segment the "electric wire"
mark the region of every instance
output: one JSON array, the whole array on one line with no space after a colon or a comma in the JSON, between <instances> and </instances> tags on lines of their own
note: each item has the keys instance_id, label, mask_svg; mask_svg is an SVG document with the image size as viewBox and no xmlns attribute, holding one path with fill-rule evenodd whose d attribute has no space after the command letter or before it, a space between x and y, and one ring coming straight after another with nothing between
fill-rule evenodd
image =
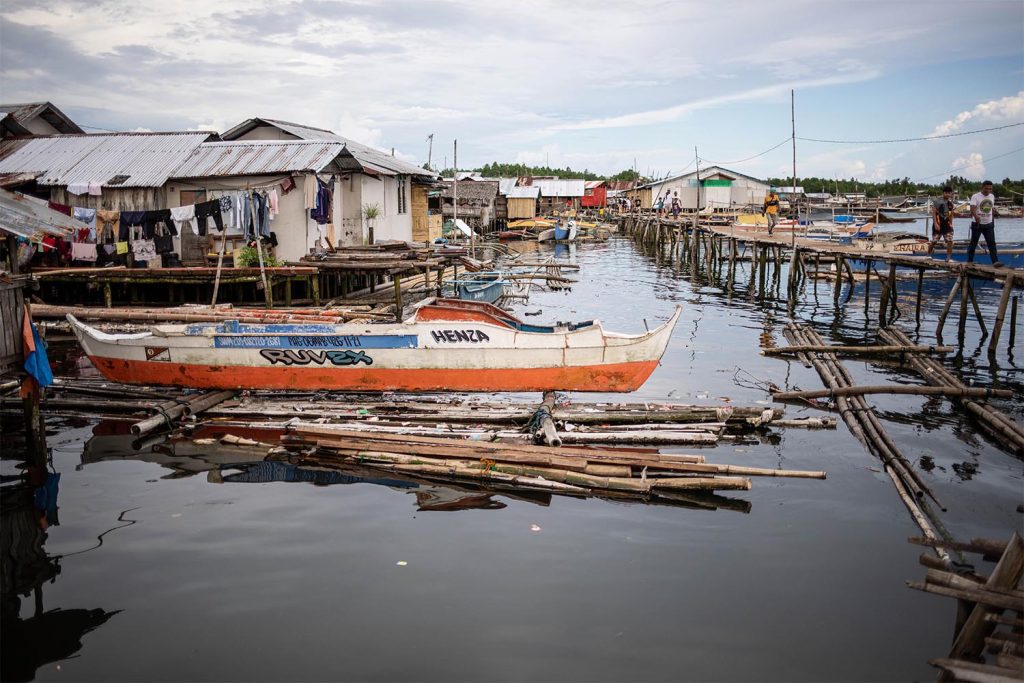
<instances>
[{"instance_id":1,"label":"electric wire","mask_svg":"<svg viewBox=\"0 0 1024 683\"><path fill-rule=\"evenodd\" d=\"M920 137L902 138L874 140L842 140L809 138L797 136L796 139L800 141L835 144L882 144L906 142L925 141L971 135L1001 130L1020 126L1024 126L1024 122L1018 122L1005 125L970 131Z\"/></svg>"}]
</instances>

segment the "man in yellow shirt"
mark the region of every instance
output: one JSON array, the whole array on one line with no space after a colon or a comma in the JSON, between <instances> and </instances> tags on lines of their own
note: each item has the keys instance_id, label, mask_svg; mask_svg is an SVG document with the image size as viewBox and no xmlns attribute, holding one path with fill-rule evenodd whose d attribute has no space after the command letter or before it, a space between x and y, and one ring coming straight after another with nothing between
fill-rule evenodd
<instances>
[{"instance_id":1,"label":"man in yellow shirt","mask_svg":"<svg viewBox=\"0 0 1024 683\"><path fill-rule=\"evenodd\" d=\"M768 234L772 235L777 219L780 201L778 196L774 187L770 188L764 199L763 214L768 218Z\"/></svg>"}]
</instances>

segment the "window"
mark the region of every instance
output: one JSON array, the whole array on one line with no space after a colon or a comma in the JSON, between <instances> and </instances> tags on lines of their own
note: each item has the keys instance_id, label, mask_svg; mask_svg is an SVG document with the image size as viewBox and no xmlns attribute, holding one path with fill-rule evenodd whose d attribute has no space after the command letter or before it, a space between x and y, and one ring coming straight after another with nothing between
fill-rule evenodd
<instances>
[{"instance_id":1,"label":"window","mask_svg":"<svg viewBox=\"0 0 1024 683\"><path fill-rule=\"evenodd\" d=\"M403 176L398 176L396 177L398 189L398 214L403 214L408 212L408 204L406 192L406 185L407 179Z\"/></svg>"}]
</instances>

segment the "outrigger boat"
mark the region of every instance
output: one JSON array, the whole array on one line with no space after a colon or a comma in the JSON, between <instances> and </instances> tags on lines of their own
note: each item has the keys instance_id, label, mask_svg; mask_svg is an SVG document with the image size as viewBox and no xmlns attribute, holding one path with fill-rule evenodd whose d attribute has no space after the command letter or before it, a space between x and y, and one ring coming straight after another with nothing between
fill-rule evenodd
<instances>
[{"instance_id":1,"label":"outrigger boat","mask_svg":"<svg viewBox=\"0 0 1024 683\"><path fill-rule=\"evenodd\" d=\"M407 320L392 324L244 324L238 322L156 325L147 332L132 334L105 334L68 315L74 333L94 365L107 378L116 382L218 389L288 389L356 391L549 391L629 392L638 389L652 373L663 354L682 308L678 306L668 322L644 334L628 335L605 331L599 321L543 326L529 325L487 303L431 298Z\"/></svg>"}]
</instances>

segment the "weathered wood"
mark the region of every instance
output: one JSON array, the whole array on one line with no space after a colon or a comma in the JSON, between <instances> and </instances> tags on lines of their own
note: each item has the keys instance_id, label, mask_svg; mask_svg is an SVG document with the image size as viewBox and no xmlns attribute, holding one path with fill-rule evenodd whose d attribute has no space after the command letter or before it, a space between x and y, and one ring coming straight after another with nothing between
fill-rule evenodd
<instances>
[{"instance_id":1,"label":"weathered wood","mask_svg":"<svg viewBox=\"0 0 1024 683\"><path fill-rule=\"evenodd\" d=\"M537 410L538 424L534 434L535 440L545 442L548 446L557 447L562 446L562 441L557 432L552 417L552 412L554 408L556 397L555 392L547 391L543 395L543 401Z\"/></svg>"},{"instance_id":2,"label":"weathered wood","mask_svg":"<svg viewBox=\"0 0 1024 683\"><path fill-rule=\"evenodd\" d=\"M990 612L989 603L977 598L977 603L956 638L950 653L950 658L975 657L979 655L984 645L984 638L991 634L995 624L985 620L986 615ZM1021 580L1024 569L1024 542L1018 533L1014 532L1005 550L986 583L986 587L1015 587ZM1024 603L1010 609L1024 612Z\"/></svg>"},{"instance_id":3,"label":"weathered wood","mask_svg":"<svg viewBox=\"0 0 1024 683\"><path fill-rule=\"evenodd\" d=\"M939 353L949 353L955 350L952 346L935 346L917 345L913 346L897 345L878 345L860 346L838 345L791 345L786 347L777 347L762 349L761 353L768 356L785 355L790 353L813 352L823 352L853 354L913 353L922 353L926 354Z\"/></svg>"},{"instance_id":4,"label":"weathered wood","mask_svg":"<svg viewBox=\"0 0 1024 683\"><path fill-rule=\"evenodd\" d=\"M937 658L928 662L953 677L947 680L964 681L970 683L1020 683L1020 672L1010 669L952 658Z\"/></svg>"},{"instance_id":5,"label":"weathered wood","mask_svg":"<svg viewBox=\"0 0 1024 683\"><path fill-rule=\"evenodd\" d=\"M954 285L951 289L938 318L936 333L936 337L941 338L943 328L947 317L957 293L963 285L963 277L959 277L956 281Z\"/></svg>"},{"instance_id":6,"label":"weathered wood","mask_svg":"<svg viewBox=\"0 0 1024 683\"><path fill-rule=\"evenodd\" d=\"M781 392L773 392L773 398L779 401L824 398L836 396L855 396L871 394L923 395L921 396L936 395L955 397L984 397L1013 398L1013 391L1009 390L963 387L941 386L876 385L869 386L848 386L831 389Z\"/></svg>"},{"instance_id":7,"label":"weathered wood","mask_svg":"<svg viewBox=\"0 0 1024 683\"><path fill-rule=\"evenodd\" d=\"M988 347L990 353L993 353L996 349L1000 338L1002 326L1009 301L1013 290L1014 274L1010 273L1006 277L993 325L992 335Z\"/></svg>"}]
</instances>

